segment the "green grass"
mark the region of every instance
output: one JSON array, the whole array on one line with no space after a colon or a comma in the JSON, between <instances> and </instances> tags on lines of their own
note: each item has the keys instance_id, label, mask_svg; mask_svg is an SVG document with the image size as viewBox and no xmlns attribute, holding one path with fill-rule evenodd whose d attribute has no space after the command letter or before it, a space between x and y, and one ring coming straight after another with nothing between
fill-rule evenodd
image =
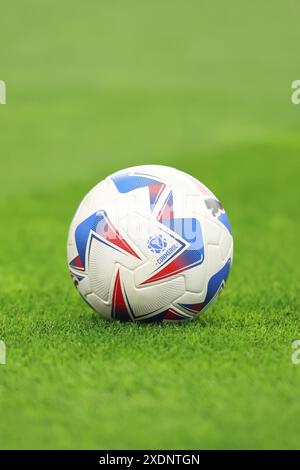
<instances>
[{"instance_id":1,"label":"green grass","mask_svg":"<svg viewBox=\"0 0 300 470\"><path fill-rule=\"evenodd\" d=\"M30 0L24 3L8 2L2 8L0 24L1 58L0 78L7 83L7 106L0 106L1 183L0 188L0 336L7 344L7 365L0 365L0 448L299 448L299 403L300 367L291 364L291 340L299 338L299 233L300 107L290 104L291 82L299 77L299 6L294 2L272 1L272 8L259 2L213 2L157 0L149 3L136 0L121 1L57 2ZM120 168L143 163L156 163L174 166L195 175L220 197L232 222L235 241L234 263L228 285L217 303L195 322L182 325L125 325L101 320L84 304L72 286L66 264L66 240L69 223L82 196L99 180Z\"/></svg>"}]
</instances>

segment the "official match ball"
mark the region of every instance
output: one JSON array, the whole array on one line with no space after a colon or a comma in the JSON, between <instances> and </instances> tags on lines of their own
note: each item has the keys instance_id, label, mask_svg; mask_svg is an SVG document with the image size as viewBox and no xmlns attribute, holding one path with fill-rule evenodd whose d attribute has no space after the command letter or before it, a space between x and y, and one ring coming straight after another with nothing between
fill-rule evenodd
<instances>
[{"instance_id":1,"label":"official match ball","mask_svg":"<svg viewBox=\"0 0 300 470\"><path fill-rule=\"evenodd\" d=\"M68 266L75 286L85 301L104 318L111 320L148 322L181 321L197 318L217 297L226 283L232 262L233 242L231 227L223 206L210 190L194 177L170 167L155 165L147 165L129 168L112 174L95 186L83 199L76 212L70 227L68 241Z\"/></svg>"}]
</instances>

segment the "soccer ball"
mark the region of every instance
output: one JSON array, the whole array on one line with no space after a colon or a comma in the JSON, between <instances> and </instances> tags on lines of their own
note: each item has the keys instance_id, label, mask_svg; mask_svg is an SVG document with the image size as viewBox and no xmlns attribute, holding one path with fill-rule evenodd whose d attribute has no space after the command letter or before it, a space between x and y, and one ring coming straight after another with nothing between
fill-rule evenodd
<instances>
[{"instance_id":1,"label":"soccer ball","mask_svg":"<svg viewBox=\"0 0 300 470\"><path fill-rule=\"evenodd\" d=\"M230 223L222 205L209 189L190 175L170 167L155 165L133 167L117 172L99 183L86 195L79 206L71 224L68 239L68 265L76 288L87 303L104 318L112 320L148 322L175 321L194 319L214 301L225 285L232 261L233 251L233 241Z\"/></svg>"}]
</instances>

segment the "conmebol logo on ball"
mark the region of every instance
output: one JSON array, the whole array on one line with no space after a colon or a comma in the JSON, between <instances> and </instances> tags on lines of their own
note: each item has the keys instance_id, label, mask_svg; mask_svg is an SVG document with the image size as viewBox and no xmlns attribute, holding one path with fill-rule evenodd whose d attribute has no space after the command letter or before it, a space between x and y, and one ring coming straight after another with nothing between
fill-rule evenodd
<instances>
[{"instance_id":1,"label":"conmebol logo on ball","mask_svg":"<svg viewBox=\"0 0 300 470\"><path fill-rule=\"evenodd\" d=\"M228 277L233 255L233 239L230 223L222 205L210 190L192 176L170 167L155 165L145 165L131 168L115 173L99 183L88 193L79 206L71 224L68 241L68 264L76 288L89 305L103 317L112 320L145 322L182 321L196 318L212 303L224 286Z\"/></svg>"}]
</instances>

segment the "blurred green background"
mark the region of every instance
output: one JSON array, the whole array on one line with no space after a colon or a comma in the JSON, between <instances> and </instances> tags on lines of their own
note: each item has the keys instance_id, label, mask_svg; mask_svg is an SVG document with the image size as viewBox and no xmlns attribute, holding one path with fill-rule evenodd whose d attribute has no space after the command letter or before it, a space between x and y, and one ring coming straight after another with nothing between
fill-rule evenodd
<instances>
[{"instance_id":1,"label":"blurred green background","mask_svg":"<svg viewBox=\"0 0 300 470\"><path fill-rule=\"evenodd\" d=\"M7 104L0 107L0 221L0 336L7 344L7 365L0 365L0 448L299 448L299 404L300 368L291 363L291 340L299 338L299 154L300 106L291 105L291 82L300 78L299 55L299 3L294 0L264 2L181 0L126 1L14 0L1 5L0 32L0 78L7 84ZM196 322L185 325L147 326L111 324L97 318L72 288L65 259L67 229L79 201L90 188L107 175L123 167L148 163L172 165L196 176L220 197L232 222L235 240L235 257L230 281L221 299Z\"/></svg>"}]
</instances>

